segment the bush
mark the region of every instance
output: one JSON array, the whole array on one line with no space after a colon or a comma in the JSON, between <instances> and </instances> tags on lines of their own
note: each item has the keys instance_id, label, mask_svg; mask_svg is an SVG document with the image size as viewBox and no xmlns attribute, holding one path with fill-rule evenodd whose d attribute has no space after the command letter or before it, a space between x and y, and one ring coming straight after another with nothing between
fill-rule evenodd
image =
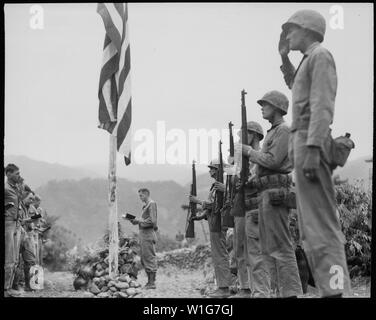
<instances>
[{"instance_id":1,"label":"bush","mask_svg":"<svg viewBox=\"0 0 376 320\"><path fill-rule=\"evenodd\" d=\"M371 192L365 190L358 184L353 185L347 183L336 186L336 197L342 229L347 241L345 247L349 270L351 277L358 276L370 276L371 260L371 239L372 199Z\"/></svg>"},{"instance_id":2,"label":"bush","mask_svg":"<svg viewBox=\"0 0 376 320\"><path fill-rule=\"evenodd\" d=\"M68 260L67 252L74 247L77 242L76 235L66 228L57 224L56 223L59 217L51 216L47 216L47 224L51 225L51 228L46 235L47 240L43 246L43 263L45 267L51 271L65 271L69 269L67 264Z\"/></svg>"}]
</instances>

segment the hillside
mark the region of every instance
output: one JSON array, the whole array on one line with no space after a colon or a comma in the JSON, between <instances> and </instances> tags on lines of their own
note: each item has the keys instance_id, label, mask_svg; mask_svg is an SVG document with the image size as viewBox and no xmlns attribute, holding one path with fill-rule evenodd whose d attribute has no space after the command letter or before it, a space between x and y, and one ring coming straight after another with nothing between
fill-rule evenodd
<instances>
[{"instance_id":1,"label":"hillside","mask_svg":"<svg viewBox=\"0 0 376 320\"><path fill-rule=\"evenodd\" d=\"M14 163L20 168L21 176L24 177L26 183L32 188L36 188L46 183L51 180L56 180L71 179L78 180L87 177L95 178L100 176L96 172L89 170L81 168L76 168L62 165L55 163L50 163L42 161L31 159L25 156L20 156L11 155L7 156L4 156L4 165L10 163Z\"/></svg>"},{"instance_id":2,"label":"hillside","mask_svg":"<svg viewBox=\"0 0 376 320\"><path fill-rule=\"evenodd\" d=\"M107 197L108 181L105 179L94 179L86 178L78 181L73 180L55 181L51 181L35 191L42 196L43 201L43 205L50 215L60 216L59 223L70 229L86 242L93 242L101 236L107 227L108 217ZM187 191L182 187L173 181L155 182L132 182L120 178L118 181L118 212L119 216L127 212L136 215L140 214L142 205L138 197L137 190L142 187L147 187L151 192L151 197L157 202L158 208L158 221L160 232L174 239L179 229L184 233L186 214L181 208L181 204L188 204ZM136 227L121 219L122 226L127 234L137 230ZM202 239L203 236L200 227L197 227L197 236Z\"/></svg>"}]
</instances>

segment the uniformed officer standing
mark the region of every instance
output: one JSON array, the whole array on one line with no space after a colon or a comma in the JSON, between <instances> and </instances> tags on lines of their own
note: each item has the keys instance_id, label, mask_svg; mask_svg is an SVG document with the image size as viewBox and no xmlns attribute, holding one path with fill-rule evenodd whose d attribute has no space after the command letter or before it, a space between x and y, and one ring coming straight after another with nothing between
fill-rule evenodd
<instances>
[{"instance_id":1,"label":"uniformed officer standing","mask_svg":"<svg viewBox=\"0 0 376 320\"><path fill-rule=\"evenodd\" d=\"M248 156L251 161L257 164L256 169L256 176L252 181L252 185L258 189L259 229L261 250L267 263L271 264L275 258L278 277L278 288L282 297L295 297L302 294L302 289L296 260L290 233L288 219L289 210L283 201L276 201L275 197L283 193L288 193L292 180L289 174L292 170L292 165L288 158L288 146L289 130L287 126L284 122L283 117L287 112L288 106L288 100L286 96L277 91L272 91L265 94L262 99L257 101L261 106L263 118L269 121L272 126L268 131L261 151L256 151L251 146L236 144L236 150Z\"/></svg>"},{"instance_id":2,"label":"uniformed officer standing","mask_svg":"<svg viewBox=\"0 0 376 320\"><path fill-rule=\"evenodd\" d=\"M12 296L19 295L20 293L11 289L16 269L17 258L19 255L19 251L16 247L16 232L19 222L18 211L20 199L17 184L20 177L20 172L18 167L13 164L8 164L5 169L5 173L7 177L4 187L4 195L5 209L4 213L5 235L4 239L5 241L5 250L4 273L4 296Z\"/></svg>"},{"instance_id":3,"label":"uniformed officer standing","mask_svg":"<svg viewBox=\"0 0 376 320\"><path fill-rule=\"evenodd\" d=\"M144 204L142 208L142 212L141 219L133 219L129 221L134 225L138 225L139 227L140 255L142 264L145 269L148 279L145 289L155 289L156 287L155 281L156 281L157 264L157 260L155 250L155 246L157 241L157 237L156 232L158 230L157 223L157 205L155 201L150 198L150 192L147 188L142 188L138 191L139 197Z\"/></svg>"},{"instance_id":4,"label":"uniformed officer standing","mask_svg":"<svg viewBox=\"0 0 376 320\"><path fill-rule=\"evenodd\" d=\"M214 232L210 231L210 238L212 258L217 286L217 290L208 295L214 298L225 298L231 295L229 288L231 284L230 259L226 246L226 237L227 229L222 227L220 232ZM195 196L190 195L189 197L190 201L201 205L204 209L203 213L193 218L193 220L198 220L207 219L209 224L209 230L213 220L214 200L216 192L224 192L225 188L224 184L216 181L212 184L207 201L201 200ZM217 173L220 163L218 159L216 159L211 161L209 165L209 173L212 178L216 180Z\"/></svg>"},{"instance_id":5,"label":"uniformed officer standing","mask_svg":"<svg viewBox=\"0 0 376 320\"><path fill-rule=\"evenodd\" d=\"M332 296L337 297L350 292L350 282L344 248L345 238L341 231L339 219L336 214L335 192L332 177L331 158L330 154L331 138L330 126L333 120L337 83L336 67L332 54L320 44L324 39L326 24L324 17L318 12L311 10L302 10L297 12L283 25L279 49L283 63L281 67L286 83L292 90L292 108L293 108L289 157L293 159L296 178L297 208L300 234L313 276L322 296L328 297ZM289 50L299 51L304 55L299 67L296 71L288 57Z\"/></svg>"}]
</instances>

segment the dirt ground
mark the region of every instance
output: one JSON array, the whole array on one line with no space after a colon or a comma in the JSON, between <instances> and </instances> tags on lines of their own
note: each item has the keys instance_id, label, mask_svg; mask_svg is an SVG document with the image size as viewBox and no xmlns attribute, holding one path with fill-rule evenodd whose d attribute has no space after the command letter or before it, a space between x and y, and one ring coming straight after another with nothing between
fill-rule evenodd
<instances>
[{"instance_id":1,"label":"dirt ground","mask_svg":"<svg viewBox=\"0 0 376 320\"><path fill-rule=\"evenodd\" d=\"M207 284L208 277L205 270L184 270L171 267L167 267L158 270L157 279L157 289L153 290L144 290L135 298L204 298L203 293L207 291L207 287L214 287L213 283ZM51 272L45 271L45 287L43 290L31 292L24 292L21 297L60 297L81 298L90 297L93 295L80 291L75 291L73 287L73 275L69 272ZM353 281L353 293L352 297L370 297L370 278L358 278ZM315 288L309 287L309 293L301 297L308 298L318 297ZM146 278L145 274L142 270L139 275L139 281L142 285L146 283Z\"/></svg>"}]
</instances>

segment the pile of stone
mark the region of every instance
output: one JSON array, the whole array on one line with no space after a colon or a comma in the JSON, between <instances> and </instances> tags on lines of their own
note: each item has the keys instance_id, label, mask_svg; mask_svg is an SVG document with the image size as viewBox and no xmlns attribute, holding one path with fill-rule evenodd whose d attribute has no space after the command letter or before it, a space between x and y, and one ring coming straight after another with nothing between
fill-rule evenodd
<instances>
[{"instance_id":1,"label":"pile of stone","mask_svg":"<svg viewBox=\"0 0 376 320\"><path fill-rule=\"evenodd\" d=\"M76 290L84 290L88 291L87 296L112 298L130 298L135 296L141 292L141 286L137 281L137 276L141 267L139 253L139 247L136 240L131 238L122 238L120 241L120 246L118 254L118 276L114 278L109 277L109 251L108 246L90 253L83 257L76 259L72 272L76 275L73 285Z\"/></svg>"},{"instance_id":2,"label":"pile of stone","mask_svg":"<svg viewBox=\"0 0 376 320\"><path fill-rule=\"evenodd\" d=\"M211 259L211 251L209 245L198 245L189 248L185 248L177 249L172 251L159 253L157 254L158 262L158 266L163 267L170 266L174 266L181 269L195 269L202 268L205 264L210 263Z\"/></svg>"}]
</instances>

